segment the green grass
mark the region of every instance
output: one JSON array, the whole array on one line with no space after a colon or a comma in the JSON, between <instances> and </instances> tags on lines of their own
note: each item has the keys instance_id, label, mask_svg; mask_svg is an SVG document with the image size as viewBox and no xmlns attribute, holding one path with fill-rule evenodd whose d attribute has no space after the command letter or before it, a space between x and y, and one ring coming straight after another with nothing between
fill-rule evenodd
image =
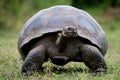
<instances>
[{"instance_id":1,"label":"green grass","mask_svg":"<svg viewBox=\"0 0 120 80\"><path fill-rule=\"evenodd\" d=\"M107 39L108 39L109 47L108 51L105 57L106 63L107 61L108 69L108 73L105 75L100 76L96 76L96 77L91 75L88 70L90 70L83 64L85 63L72 63L74 62L69 63L66 65L62 67L59 67L49 62L45 63L44 66L45 67L43 71L38 73L36 73L31 76L22 76L20 70L21 72L21 68L23 61L22 61L17 49L18 32L20 28L24 24L28 17L23 20L19 20L17 23L17 28L19 29L7 30L0 30L0 80L120 80L120 43L120 37L119 39L120 34L120 30L119 25L120 25L119 21L112 20L108 20L108 19L105 15L104 18L101 14L102 14L102 10L101 10L98 12L97 11L97 9L92 10L95 12L90 12L91 10L89 9L88 12L93 15L102 26L106 33Z\"/></svg>"}]
</instances>

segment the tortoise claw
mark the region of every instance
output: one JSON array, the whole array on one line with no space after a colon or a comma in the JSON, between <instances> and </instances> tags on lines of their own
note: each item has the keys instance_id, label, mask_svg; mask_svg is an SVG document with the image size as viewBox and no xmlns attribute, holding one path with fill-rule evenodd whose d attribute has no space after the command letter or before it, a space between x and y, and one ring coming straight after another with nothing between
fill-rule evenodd
<instances>
[{"instance_id":1,"label":"tortoise claw","mask_svg":"<svg viewBox=\"0 0 120 80\"><path fill-rule=\"evenodd\" d=\"M94 76L101 76L105 74L107 74L106 69L104 69L100 68L96 70L91 74Z\"/></svg>"}]
</instances>

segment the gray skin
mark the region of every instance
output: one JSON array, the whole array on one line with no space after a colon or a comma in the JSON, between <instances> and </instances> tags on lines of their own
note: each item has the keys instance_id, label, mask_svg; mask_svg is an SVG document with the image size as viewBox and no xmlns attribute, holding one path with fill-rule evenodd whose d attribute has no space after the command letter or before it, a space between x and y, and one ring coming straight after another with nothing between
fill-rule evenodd
<instances>
[{"instance_id":1,"label":"gray skin","mask_svg":"<svg viewBox=\"0 0 120 80\"><path fill-rule=\"evenodd\" d=\"M82 38L79 37L78 39L77 35L78 33L76 28L71 26L65 26L62 31L50 34L43 38L37 41L31 48L27 56L23 56L26 57L22 66L22 73L26 73L34 71L37 71L41 69L43 63L47 61L49 60L47 59L51 59L52 63L53 63L57 65L62 66L66 64L71 61L80 62L84 62L86 66L88 66L91 71L96 74L102 73L100 72L106 73L107 69L107 65L106 64L103 56L104 56L100 51L95 45L90 44Z\"/></svg>"}]
</instances>

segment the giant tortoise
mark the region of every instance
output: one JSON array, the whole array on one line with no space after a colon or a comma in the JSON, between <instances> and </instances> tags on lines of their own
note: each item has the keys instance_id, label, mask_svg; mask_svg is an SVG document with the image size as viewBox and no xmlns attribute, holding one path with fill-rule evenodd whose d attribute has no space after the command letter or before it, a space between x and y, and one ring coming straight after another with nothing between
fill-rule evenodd
<instances>
[{"instance_id":1,"label":"giant tortoise","mask_svg":"<svg viewBox=\"0 0 120 80\"><path fill-rule=\"evenodd\" d=\"M36 71L41 69L43 63L49 61L47 60L51 60L52 63L57 65L62 66L66 64L71 61L78 62L84 62L87 67L94 73L106 73L107 69L107 67L104 57L107 51L108 45L106 38L105 32L103 30L96 20L91 16L86 11L75 8L70 6L64 5L59 5L57 6L51 7L40 11L29 19L24 26L19 35L18 45L18 49L21 56L24 62L23 63L21 71L23 73L31 72L32 71Z\"/></svg>"}]
</instances>

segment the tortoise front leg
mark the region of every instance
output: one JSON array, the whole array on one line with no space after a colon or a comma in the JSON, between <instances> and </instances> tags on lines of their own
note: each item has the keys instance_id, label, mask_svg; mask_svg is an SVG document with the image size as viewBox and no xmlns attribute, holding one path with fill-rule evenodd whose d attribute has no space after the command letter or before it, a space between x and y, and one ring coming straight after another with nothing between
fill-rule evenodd
<instances>
[{"instance_id":1,"label":"tortoise front leg","mask_svg":"<svg viewBox=\"0 0 120 80\"><path fill-rule=\"evenodd\" d=\"M80 50L82 54L82 59L83 61L89 68L93 73L93 75L97 75L98 73L98 75L102 73L100 72L105 73L107 72L107 66L103 56L99 50L95 47L90 45L83 45L80 49Z\"/></svg>"},{"instance_id":2,"label":"tortoise front leg","mask_svg":"<svg viewBox=\"0 0 120 80\"><path fill-rule=\"evenodd\" d=\"M24 59L24 63L23 63L21 72L24 73L26 73L38 70L40 69L40 66L41 68L45 58L45 47L41 45L31 50L28 54L25 60Z\"/></svg>"}]
</instances>

